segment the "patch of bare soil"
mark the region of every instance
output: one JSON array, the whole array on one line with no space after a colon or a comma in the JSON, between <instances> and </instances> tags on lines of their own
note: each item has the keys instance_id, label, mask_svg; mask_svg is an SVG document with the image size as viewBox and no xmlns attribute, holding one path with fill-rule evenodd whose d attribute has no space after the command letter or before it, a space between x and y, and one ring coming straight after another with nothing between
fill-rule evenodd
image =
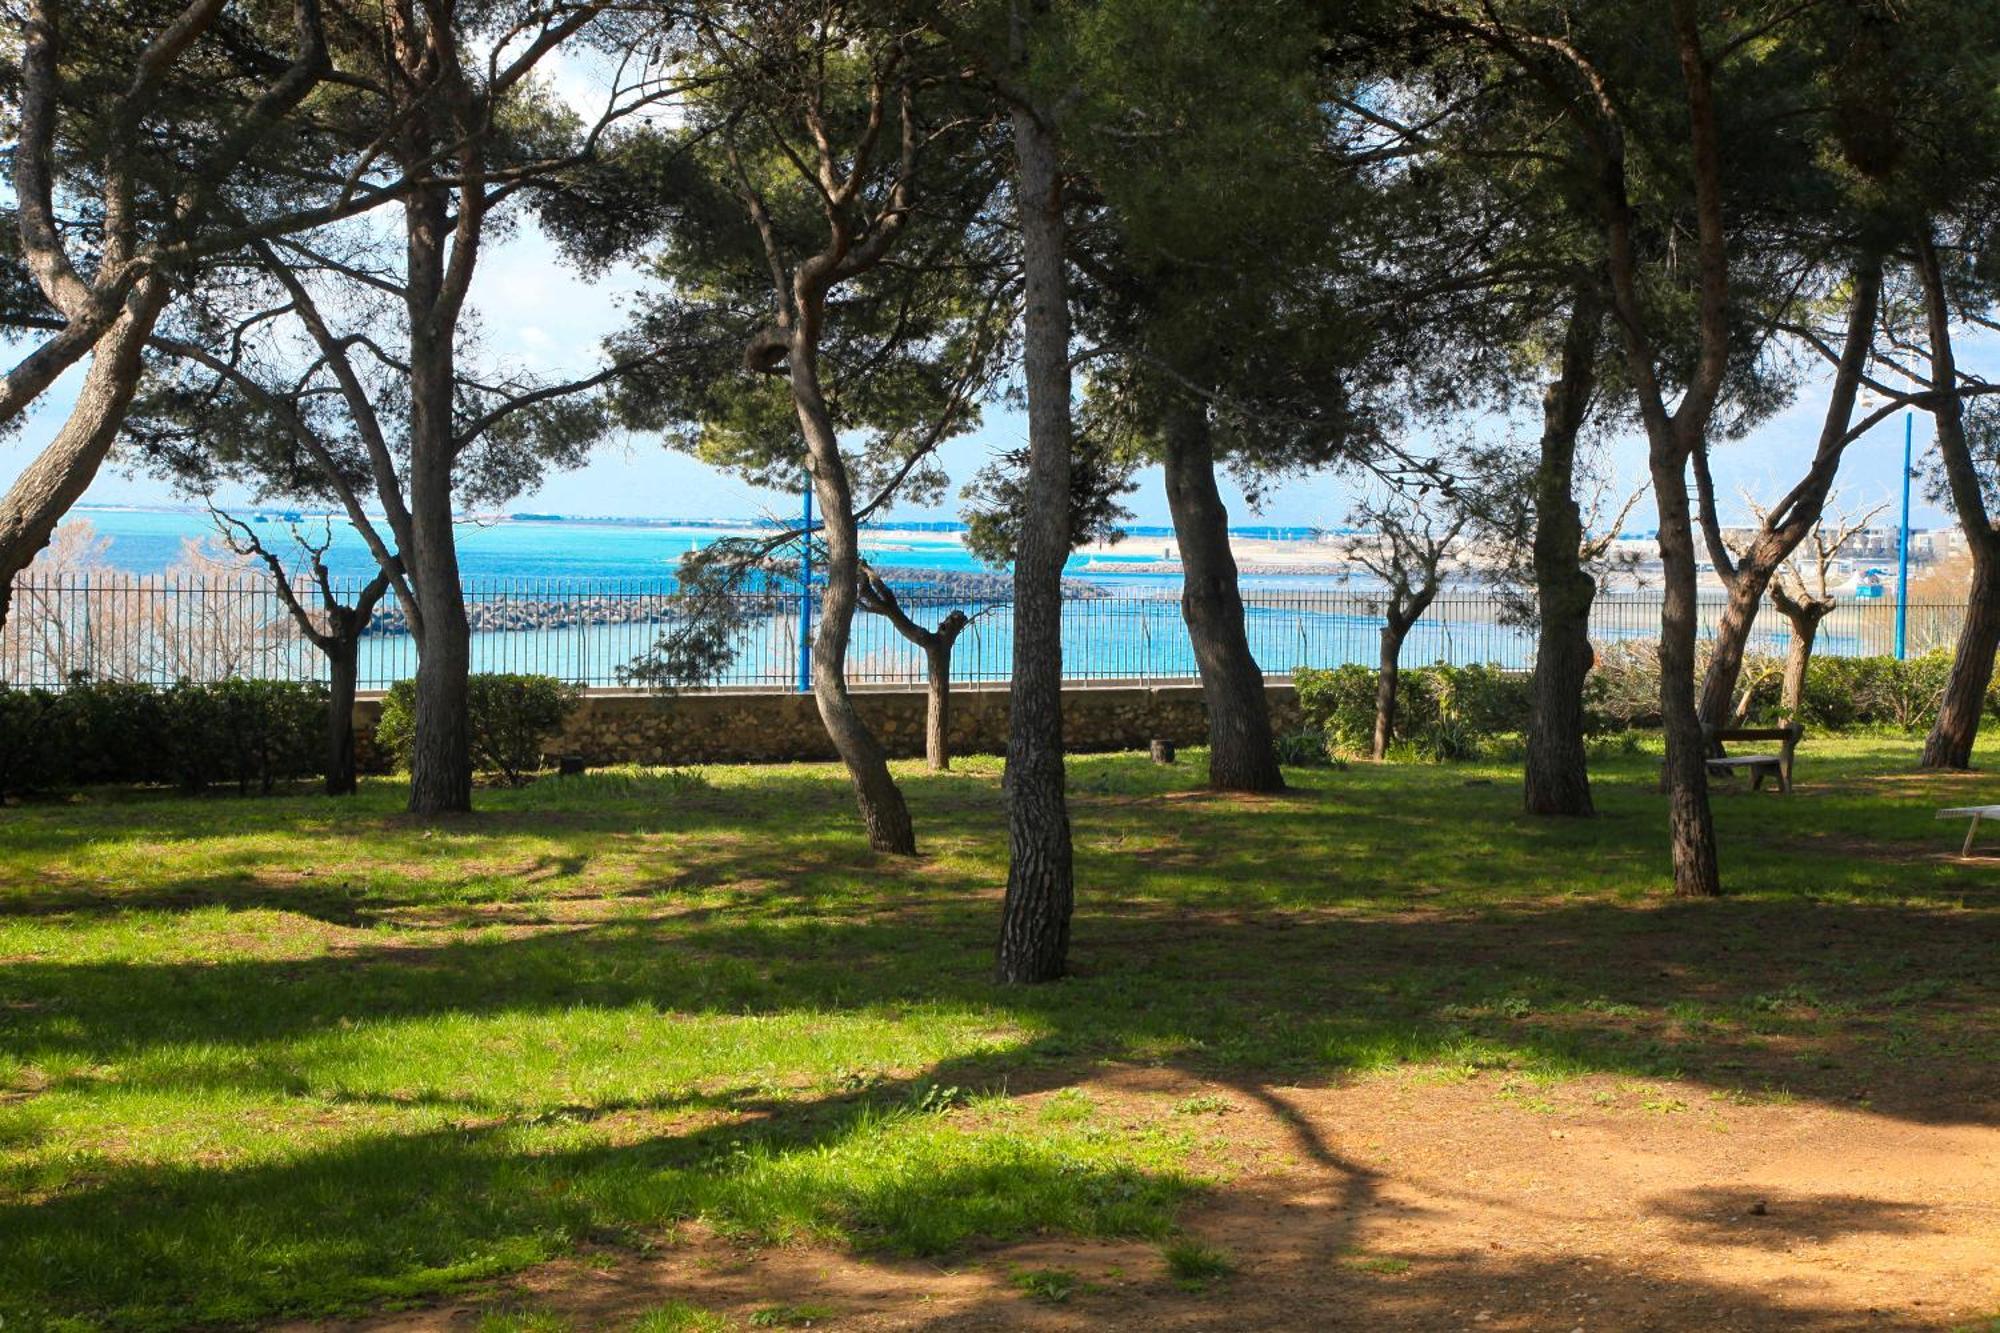
<instances>
[{"instance_id":1,"label":"patch of bare soil","mask_svg":"<svg viewBox=\"0 0 2000 1333\"><path fill-rule=\"evenodd\" d=\"M1864 1110L1726 1099L1703 1086L1594 1077L1547 1088L1485 1076L1447 1083L1411 1073L1373 1077L1330 1088L1211 1083L1162 1070L1119 1068L1082 1083L1104 1115L1190 1126L1208 1142L1206 1165L1226 1179L1183 1215L1189 1236L1231 1255L1236 1272L1195 1291L1176 1285L1156 1244L1041 1239L987 1249L946 1265L812 1248L747 1248L689 1227L648 1255L608 1250L545 1266L439 1307L371 1319L364 1328L414 1333L470 1328L495 1308L561 1314L577 1329L615 1328L673 1299L768 1325L776 1306L835 1330L1249 1330L1308 1329L1597 1330L1948 1329L2000 1313L2000 1130L1981 1123L1919 1123ZM1034 1299L1015 1279L1046 1268L1073 1274L1076 1289L1058 1303Z\"/></svg>"}]
</instances>

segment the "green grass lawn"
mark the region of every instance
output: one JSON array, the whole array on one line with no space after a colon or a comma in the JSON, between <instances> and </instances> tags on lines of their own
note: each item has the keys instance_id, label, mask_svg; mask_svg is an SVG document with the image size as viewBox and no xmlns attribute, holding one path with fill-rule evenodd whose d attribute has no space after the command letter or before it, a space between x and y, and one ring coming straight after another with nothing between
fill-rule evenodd
<instances>
[{"instance_id":1,"label":"green grass lawn","mask_svg":"<svg viewBox=\"0 0 2000 1333\"><path fill-rule=\"evenodd\" d=\"M1555 823L1521 817L1512 764L1297 770L1291 794L1247 800L1201 792L1202 756L1162 769L1134 756L1081 757L1071 767L1079 891L1070 981L1012 992L988 982L1005 848L997 761L973 758L943 777L901 767L925 856L904 864L865 851L841 772L820 766L611 773L481 794L479 814L429 829L402 816L399 785L372 781L357 799L111 796L0 811L0 1313L9 1331L46 1324L167 1328L405 1303L593 1243L643 1248L691 1221L755 1241L813 1240L931 1255L1036 1232L1177 1239L1177 1217L1222 1181L1198 1112L1133 1124L1076 1095L1027 1100L1110 1062L1164 1063L1219 1078L1322 1080L1413 1064L1444 1078L1486 1067L1554 1080L1597 1071L1697 1079L1738 1094L1864 1103L1923 1118L1984 1112L2000 1047L2000 890L1993 867L1954 859L1960 829L1932 821L1936 806L2000 799L1994 779L1916 775L1913 740L1810 738L1792 798L1724 788L1716 797L1728 900L1670 903L1656 760L1633 754L1598 765L1599 820Z\"/></svg>"}]
</instances>

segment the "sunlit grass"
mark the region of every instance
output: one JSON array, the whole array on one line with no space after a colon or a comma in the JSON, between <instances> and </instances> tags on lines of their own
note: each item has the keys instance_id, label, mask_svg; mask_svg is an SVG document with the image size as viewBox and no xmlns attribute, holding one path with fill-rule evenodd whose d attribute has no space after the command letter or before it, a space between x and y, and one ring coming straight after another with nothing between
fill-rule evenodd
<instances>
[{"instance_id":1,"label":"sunlit grass","mask_svg":"<svg viewBox=\"0 0 2000 1333\"><path fill-rule=\"evenodd\" d=\"M693 1220L750 1243L819 1242L931 1255L1036 1232L1146 1237L1194 1256L1176 1224L1226 1149L1234 1095L1168 1096L1109 1114L1086 1082L1107 1063L1164 1064L1240 1086L1402 1069L1444 1081L1502 1068L1527 1091L1589 1073L1705 1079L1727 1097L1874 1097L1996 1060L1993 872L1961 861L1935 807L1991 797L1986 779L1912 774L1910 741L1815 739L1804 749L1796 797L1717 793L1729 902L1670 904L1656 761L1641 753L1599 767L1599 820L1549 823L1518 814L1518 772L1507 762L1298 771L1291 793L1246 799L1201 792L1199 753L1168 769L1125 755L1071 762L1080 898L1070 981L1037 990L1003 991L988 981L1005 843L997 761L974 757L946 776L903 768L925 855L905 863L866 852L840 772L825 766L622 771L480 794L480 813L429 828L405 817L398 785L375 780L353 801L103 794L0 812L0 1310L10 1329L55 1320L154 1328L349 1311L430 1294L574 1249L662 1239Z\"/></svg>"}]
</instances>

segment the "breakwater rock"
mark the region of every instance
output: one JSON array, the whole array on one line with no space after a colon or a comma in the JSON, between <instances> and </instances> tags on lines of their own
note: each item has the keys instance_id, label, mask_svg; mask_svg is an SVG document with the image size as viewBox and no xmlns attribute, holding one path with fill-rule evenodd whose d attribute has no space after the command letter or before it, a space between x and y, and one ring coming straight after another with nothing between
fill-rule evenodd
<instances>
[{"instance_id":1,"label":"breakwater rock","mask_svg":"<svg viewBox=\"0 0 2000 1333\"><path fill-rule=\"evenodd\" d=\"M466 598L467 617L473 633L551 631L608 625L666 623L680 611L678 595L653 583L626 591L614 588L580 588L573 592L532 584L517 590L472 589ZM961 606L971 610L1013 599L1010 576L976 571L898 571L889 583L908 609ZM749 609L776 617L794 611L798 595L795 587L745 591L736 595L752 604ZM392 600L380 604L366 632L371 635L400 635L410 633L404 609ZM1110 596L1108 589L1082 580L1064 579L1062 592L1066 600L1094 600Z\"/></svg>"}]
</instances>

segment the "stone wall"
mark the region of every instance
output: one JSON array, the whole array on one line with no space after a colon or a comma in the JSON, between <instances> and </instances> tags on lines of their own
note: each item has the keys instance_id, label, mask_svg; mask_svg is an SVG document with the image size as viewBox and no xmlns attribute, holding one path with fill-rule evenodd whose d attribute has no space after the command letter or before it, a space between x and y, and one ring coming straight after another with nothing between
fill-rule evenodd
<instances>
[{"instance_id":1,"label":"stone wall","mask_svg":"<svg viewBox=\"0 0 2000 1333\"><path fill-rule=\"evenodd\" d=\"M673 764L811 760L835 758L810 694L720 690L683 693L673 697L618 691L591 691L547 753L580 755L591 765L624 763ZM1065 746L1076 752L1142 749L1156 736L1184 745L1201 744L1206 738L1206 711L1198 683L1110 684L1071 687L1064 691ZM926 700L922 690L868 689L855 692L858 710L894 757L922 756ZM956 753L1004 753L1010 700L1005 686L959 687L953 698L953 744ZM1267 686L1275 725L1280 733L1298 728L1299 716L1293 689L1288 683ZM364 697L357 704L358 740L365 768L379 761L371 741L380 699Z\"/></svg>"}]
</instances>

